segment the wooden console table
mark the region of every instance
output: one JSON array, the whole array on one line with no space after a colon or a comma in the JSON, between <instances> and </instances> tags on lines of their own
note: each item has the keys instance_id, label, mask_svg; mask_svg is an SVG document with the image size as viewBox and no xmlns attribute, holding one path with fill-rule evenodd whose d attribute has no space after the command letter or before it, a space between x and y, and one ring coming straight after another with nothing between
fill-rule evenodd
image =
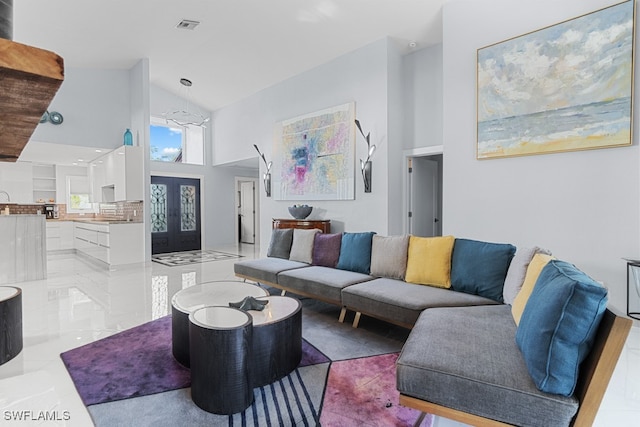
<instances>
[{"instance_id":1,"label":"wooden console table","mask_svg":"<svg viewBox=\"0 0 640 427\"><path fill-rule=\"evenodd\" d=\"M324 233L330 233L331 227L330 220L307 220L285 219L281 219L274 218L272 221L272 229L284 229L288 228L307 229L320 229Z\"/></svg>"}]
</instances>

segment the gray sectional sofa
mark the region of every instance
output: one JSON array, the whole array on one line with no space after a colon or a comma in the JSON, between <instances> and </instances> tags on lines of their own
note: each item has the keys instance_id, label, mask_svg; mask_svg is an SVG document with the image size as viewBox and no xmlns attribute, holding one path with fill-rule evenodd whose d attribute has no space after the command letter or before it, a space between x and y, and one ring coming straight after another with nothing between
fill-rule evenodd
<instances>
[{"instance_id":1,"label":"gray sectional sofa","mask_svg":"<svg viewBox=\"0 0 640 427\"><path fill-rule=\"evenodd\" d=\"M379 237L373 233L348 233L324 235L311 230L274 230L266 258L236 262L234 269L236 276L337 305L342 308L339 321L343 322L347 310L356 311L352 326L357 327L362 313L412 329L397 362L397 383L401 404L473 425L566 426L592 424L632 322L607 310L607 291L571 264L554 259L548 252L537 248L517 249L511 245L445 237L425 238L410 236Z\"/></svg>"}]
</instances>

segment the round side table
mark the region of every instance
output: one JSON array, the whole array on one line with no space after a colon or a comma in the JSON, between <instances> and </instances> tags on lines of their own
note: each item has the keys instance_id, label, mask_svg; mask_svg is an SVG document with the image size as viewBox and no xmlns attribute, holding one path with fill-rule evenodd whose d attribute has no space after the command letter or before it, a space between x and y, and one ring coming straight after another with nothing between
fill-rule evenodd
<instances>
[{"instance_id":1,"label":"round side table","mask_svg":"<svg viewBox=\"0 0 640 427\"><path fill-rule=\"evenodd\" d=\"M22 312L22 294L20 288L8 286L0 286L0 365L4 364L12 359L22 351L23 347Z\"/></svg>"},{"instance_id":2,"label":"round side table","mask_svg":"<svg viewBox=\"0 0 640 427\"><path fill-rule=\"evenodd\" d=\"M226 415L240 412L247 408L254 400L252 384L250 376L252 344L252 319L247 313L234 308L221 306L198 308L189 315L189 338L191 373L191 396L196 405L207 412Z\"/></svg>"},{"instance_id":3,"label":"round side table","mask_svg":"<svg viewBox=\"0 0 640 427\"><path fill-rule=\"evenodd\" d=\"M231 302L237 302L248 296L259 297L268 295L267 291L259 286L245 282L231 281L222 281L218 282L209 282L189 287L179 291L172 297L172 352L175 359L185 367L189 367L190 360L189 349L189 314L199 308L207 306L227 306Z\"/></svg>"}]
</instances>

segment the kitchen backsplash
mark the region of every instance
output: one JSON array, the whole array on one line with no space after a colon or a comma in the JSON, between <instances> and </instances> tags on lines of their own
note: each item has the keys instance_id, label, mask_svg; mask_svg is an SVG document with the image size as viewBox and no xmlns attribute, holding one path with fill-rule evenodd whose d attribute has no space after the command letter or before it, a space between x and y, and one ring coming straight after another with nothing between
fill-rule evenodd
<instances>
[{"instance_id":1,"label":"kitchen backsplash","mask_svg":"<svg viewBox=\"0 0 640 427\"><path fill-rule=\"evenodd\" d=\"M100 204L100 208L98 213L84 214L66 212L66 204L57 204L58 210L59 220L87 219L106 220L126 220L134 222L143 222L143 218L144 212L143 207L144 205L142 201L129 202L104 203ZM5 203L0 205L0 212L4 212L5 207L9 207L10 214L31 214L44 213L43 205L39 204L17 204Z\"/></svg>"}]
</instances>

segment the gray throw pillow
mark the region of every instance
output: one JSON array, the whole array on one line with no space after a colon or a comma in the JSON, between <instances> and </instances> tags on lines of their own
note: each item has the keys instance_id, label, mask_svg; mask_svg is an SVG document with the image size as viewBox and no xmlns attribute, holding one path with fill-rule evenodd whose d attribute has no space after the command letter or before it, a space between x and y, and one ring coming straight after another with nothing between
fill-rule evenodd
<instances>
[{"instance_id":1,"label":"gray throw pillow","mask_svg":"<svg viewBox=\"0 0 640 427\"><path fill-rule=\"evenodd\" d=\"M403 280L405 276L407 264L408 254L409 236L392 236L388 237L373 235L370 274L374 276Z\"/></svg>"},{"instance_id":2,"label":"gray throw pillow","mask_svg":"<svg viewBox=\"0 0 640 427\"><path fill-rule=\"evenodd\" d=\"M289 257L290 260L311 264L312 262L312 257L315 235L321 231L318 229L294 229L293 234L293 240Z\"/></svg>"},{"instance_id":3,"label":"gray throw pillow","mask_svg":"<svg viewBox=\"0 0 640 427\"><path fill-rule=\"evenodd\" d=\"M273 229L271 239L268 249L267 254L268 257L274 257L286 259L290 259L289 258L293 237L293 229Z\"/></svg>"},{"instance_id":4,"label":"gray throw pillow","mask_svg":"<svg viewBox=\"0 0 640 427\"><path fill-rule=\"evenodd\" d=\"M521 289L525 279L527 270L530 263L536 253L551 255L551 252L545 249L536 246L531 248L518 248L515 255L512 260L506 275L503 290L503 299L505 304L512 305L515 298Z\"/></svg>"}]
</instances>

